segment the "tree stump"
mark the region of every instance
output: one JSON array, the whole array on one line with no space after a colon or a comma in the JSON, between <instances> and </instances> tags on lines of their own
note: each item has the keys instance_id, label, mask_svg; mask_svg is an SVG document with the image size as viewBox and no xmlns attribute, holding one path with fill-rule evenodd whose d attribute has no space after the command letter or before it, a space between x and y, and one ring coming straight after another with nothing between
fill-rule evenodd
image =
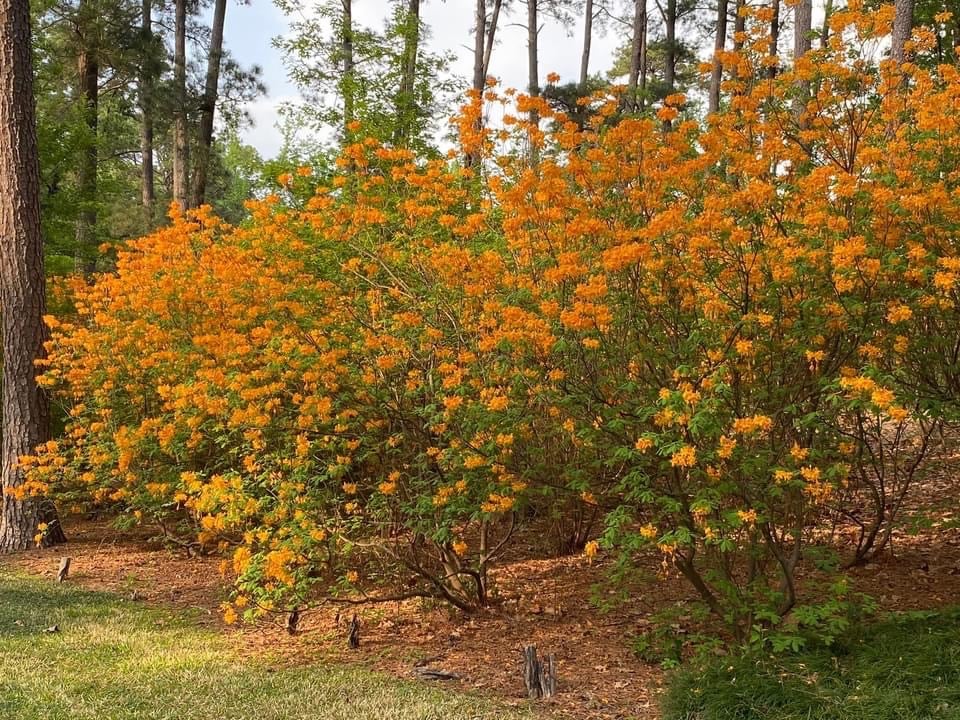
<instances>
[{"instance_id":1,"label":"tree stump","mask_svg":"<svg viewBox=\"0 0 960 720\"><path fill-rule=\"evenodd\" d=\"M67 578L71 562L71 557L60 557L59 566L57 576L57 582L61 583Z\"/></svg>"},{"instance_id":2,"label":"tree stump","mask_svg":"<svg viewBox=\"0 0 960 720\"><path fill-rule=\"evenodd\" d=\"M544 699L552 697L556 692L557 683L556 672L556 658L554 654L547 655L542 661L538 658L536 645L525 645L523 652L523 677L529 699Z\"/></svg>"},{"instance_id":3,"label":"tree stump","mask_svg":"<svg viewBox=\"0 0 960 720\"><path fill-rule=\"evenodd\" d=\"M300 619L300 613L299 609L295 609L288 615L286 629L289 635L296 635L298 631L298 627Z\"/></svg>"},{"instance_id":4,"label":"tree stump","mask_svg":"<svg viewBox=\"0 0 960 720\"><path fill-rule=\"evenodd\" d=\"M355 613L352 617L349 627L348 636L348 646L352 649L357 649L360 645L360 638L359 634L360 628L360 623Z\"/></svg>"}]
</instances>

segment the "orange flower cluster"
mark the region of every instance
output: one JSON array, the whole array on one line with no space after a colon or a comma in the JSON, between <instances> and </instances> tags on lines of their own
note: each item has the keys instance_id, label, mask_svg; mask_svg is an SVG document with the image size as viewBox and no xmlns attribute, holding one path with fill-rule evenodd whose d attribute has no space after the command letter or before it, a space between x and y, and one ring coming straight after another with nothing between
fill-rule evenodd
<instances>
[{"instance_id":1,"label":"orange flower cluster","mask_svg":"<svg viewBox=\"0 0 960 720\"><path fill-rule=\"evenodd\" d=\"M960 75L955 68L897 67L852 51L889 30L889 10L835 12L833 41L772 81L763 71L768 45L756 29L738 54L724 54L730 107L702 124L682 113L685 97L670 97L656 118L619 117L617 96L593 97L583 129L539 99L475 93L457 121L462 147L448 158L427 161L369 139L345 147L332 180L303 169L279 179L284 196L251 203L249 221L234 229L200 209L120 252L116 273L73 287L77 317L55 320L43 378L72 408L64 439L28 459L32 488L83 503L113 503L208 544L237 545L231 566L246 609L302 604L318 578L339 577L346 592L362 579L413 568L440 597L468 609L486 601L487 570L528 503L547 504L563 513L612 507L604 548L657 544L716 610L792 600L777 595L792 550L847 486L851 464L876 437L857 432L857 418L902 424L946 411L959 374L946 351L957 339L960 280L960 112ZM508 121L501 130L482 127L482 103L502 103ZM727 576L714 587L701 576L701 556ZM508 114L536 106L542 123L535 127ZM375 541L393 545L387 555L356 550ZM749 628L750 614L731 621Z\"/></svg>"}]
</instances>

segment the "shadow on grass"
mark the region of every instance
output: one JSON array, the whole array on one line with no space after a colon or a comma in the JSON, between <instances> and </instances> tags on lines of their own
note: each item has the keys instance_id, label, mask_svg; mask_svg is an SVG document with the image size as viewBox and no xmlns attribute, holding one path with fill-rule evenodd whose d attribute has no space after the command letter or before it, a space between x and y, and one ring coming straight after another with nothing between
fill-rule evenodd
<instances>
[{"instance_id":1,"label":"shadow on grass","mask_svg":"<svg viewBox=\"0 0 960 720\"><path fill-rule=\"evenodd\" d=\"M90 592L0 572L0 718L20 720L278 720L307 717L329 720L429 720L499 718L518 720L530 715L498 707L483 698L444 691L421 683L405 682L359 668L315 665L278 669L261 660L240 656L224 635L200 627L180 612L151 609L108 594ZM46 632L54 624L59 632Z\"/></svg>"},{"instance_id":2,"label":"shadow on grass","mask_svg":"<svg viewBox=\"0 0 960 720\"><path fill-rule=\"evenodd\" d=\"M738 658L715 658L706 666L685 668L676 674L664 708L667 720L802 720L901 720L960 719L960 609L952 608L944 611L895 614L849 633L831 648L820 648L777 657L756 653Z\"/></svg>"}]
</instances>

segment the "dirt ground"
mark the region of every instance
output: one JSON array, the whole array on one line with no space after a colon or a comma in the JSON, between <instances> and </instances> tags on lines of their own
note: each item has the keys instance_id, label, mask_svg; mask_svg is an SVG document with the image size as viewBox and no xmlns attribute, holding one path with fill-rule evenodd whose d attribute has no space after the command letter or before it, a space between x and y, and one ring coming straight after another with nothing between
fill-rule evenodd
<instances>
[{"instance_id":1,"label":"dirt ground","mask_svg":"<svg viewBox=\"0 0 960 720\"><path fill-rule=\"evenodd\" d=\"M591 564L583 557L525 560L506 563L496 570L495 581L503 601L498 607L473 618L419 601L355 608L361 622L361 648L348 650L345 641L347 619L333 607L322 607L305 614L296 637L286 634L282 616L241 630L222 626L218 606L227 595L216 557L190 557L150 541L150 530L119 532L107 522L67 518L64 525L71 542L65 547L32 551L2 560L5 565L53 578L61 555L73 558L69 582L91 589L109 590L139 602L198 609L201 621L229 632L245 653L268 654L281 663L312 661L356 662L404 677L412 677L415 662L429 660L429 667L451 671L461 677L450 685L481 691L508 704L525 705L520 668L522 646L533 643L543 652L556 653L560 688L557 697L539 706L544 718L575 718L579 720L658 719L657 703L665 682L665 672L636 658L631 649L631 638L651 624L651 616L672 604L682 606L692 598L682 581L657 581L657 559L652 557L649 578L631 591L632 601L604 613L597 610L597 600L614 591L602 584L606 567L603 557ZM851 572L854 588L875 597L881 609L922 609L960 603L960 538L957 479L960 475L960 449L943 450L930 471L918 481L904 514L904 529L895 534L892 554ZM932 524L914 522L923 517L936 519Z\"/></svg>"}]
</instances>

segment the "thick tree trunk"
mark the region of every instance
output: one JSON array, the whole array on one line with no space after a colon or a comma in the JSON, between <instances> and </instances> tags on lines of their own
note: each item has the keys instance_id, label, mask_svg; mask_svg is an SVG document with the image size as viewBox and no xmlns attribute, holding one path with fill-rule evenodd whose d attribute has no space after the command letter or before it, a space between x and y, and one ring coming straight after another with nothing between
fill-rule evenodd
<instances>
[{"instance_id":1,"label":"thick tree trunk","mask_svg":"<svg viewBox=\"0 0 960 720\"><path fill-rule=\"evenodd\" d=\"M727 37L727 26L728 4L727 0L717 0L717 23L715 39L715 53L709 94L708 111L712 113L719 109L720 97L720 88L722 80L723 70L722 62L718 56L725 49Z\"/></svg>"},{"instance_id":2,"label":"thick tree trunk","mask_svg":"<svg viewBox=\"0 0 960 720\"><path fill-rule=\"evenodd\" d=\"M911 37L913 24L914 0L894 0L895 14L892 32L891 47L891 57L899 63L905 62L905 44Z\"/></svg>"},{"instance_id":3,"label":"thick tree trunk","mask_svg":"<svg viewBox=\"0 0 960 720\"><path fill-rule=\"evenodd\" d=\"M801 0L795 7L794 42L794 59L796 60L803 57L806 53L810 51L812 46L811 36L812 24L812 0Z\"/></svg>"},{"instance_id":4,"label":"thick tree trunk","mask_svg":"<svg viewBox=\"0 0 960 720\"><path fill-rule=\"evenodd\" d=\"M188 182L189 150L186 86L186 0L175 0L175 38L174 61L174 87L175 99L174 122L173 175L173 200L183 209L187 208L189 187Z\"/></svg>"},{"instance_id":5,"label":"thick tree trunk","mask_svg":"<svg viewBox=\"0 0 960 720\"><path fill-rule=\"evenodd\" d=\"M351 133L349 126L353 122L355 113L355 105L354 101L355 85L354 70L355 66L353 38L352 5L353 0L342 0L342 12L340 32L340 36L342 63L342 91L344 106L343 118L344 124L344 137L348 138Z\"/></svg>"},{"instance_id":6,"label":"thick tree trunk","mask_svg":"<svg viewBox=\"0 0 960 720\"><path fill-rule=\"evenodd\" d=\"M416 118L415 87L417 63L421 33L420 0L407 0L407 10L404 22L404 44L402 60L402 69L400 87L395 101L396 124L394 131L394 143L399 146L408 144Z\"/></svg>"},{"instance_id":7,"label":"thick tree trunk","mask_svg":"<svg viewBox=\"0 0 960 720\"><path fill-rule=\"evenodd\" d=\"M48 438L49 410L46 398L36 384L34 361L43 354L45 299L43 253L40 226L39 197L39 170L33 85L29 5L27 0L0 0L0 305L2 312L3 365L2 374L2 462L0 511L0 553L31 547L39 523L46 522L50 526L44 538L47 544L65 540L55 512L48 502L34 498L15 499L9 492L21 486L25 480L18 466L20 456L32 454L37 445Z\"/></svg>"},{"instance_id":8,"label":"thick tree trunk","mask_svg":"<svg viewBox=\"0 0 960 720\"><path fill-rule=\"evenodd\" d=\"M141 203L143 208L146 228L151 229L154 221L155 199L154 156L153 91L155 72L152 23L152 0L142 0L142 14L141 31L142 53L141 60L139 98L141 114L140 134L141 154Z\"/></svg>"},{"instance_id":9,"label":"thick tree trunk","mask_svg":"<svg viewBox=\"0 0 960 720\"><path fill-rule=\"evenodd\" d=\"M581 93L585 93L586 91L589 74L589 65L592 41L593 23L593 0L585 0L584 11L584 34L582 48L579 84Z\"/></svg>"},{"instance_id":10,"label":"thick tree trunk","mask_svg":"<svg viewBox=\"0 0 960 720\"><path fill-rule=\"evenodd\" d=\"M204 203L213 137L215 113L218 97L219 80L223 50L223 41L226 0L216 0L212 25L207 69L201 111L199 135L193 181L192 206L197 207Z\"/></svg>"},{"instance_id":11,"label":"thick tree trunk","mask_svg":"<svg viewBox=\"0 0 960 720\"><path fill-rule=\"evenodd\" d=\"M80 0L77 13L78 69L79 89L84 109L83 113L86 130L85 144L82 148L77 180L81 206L76 226L75 241L76 270L88 275L95 271L98 245L96 235L97 212L98 128L99 96L98 25L97 9L87 0Z\"/></svg>"},{"instance_id":12,"label":"thick tree trunk","mask_svg":"<svg viewBox=\"0 0 960 720\"><path fill-rule=\"evenodd\" d=\"M645 79L645 69L644 65L646 41L647 18L646 13L646 0L634 0L634 13L632 27L631 62L628 78L625 109L630 112L636 112L641 106L641 99L638 90L641 86L641 78Z\"/></svg>"}]
</instances>

